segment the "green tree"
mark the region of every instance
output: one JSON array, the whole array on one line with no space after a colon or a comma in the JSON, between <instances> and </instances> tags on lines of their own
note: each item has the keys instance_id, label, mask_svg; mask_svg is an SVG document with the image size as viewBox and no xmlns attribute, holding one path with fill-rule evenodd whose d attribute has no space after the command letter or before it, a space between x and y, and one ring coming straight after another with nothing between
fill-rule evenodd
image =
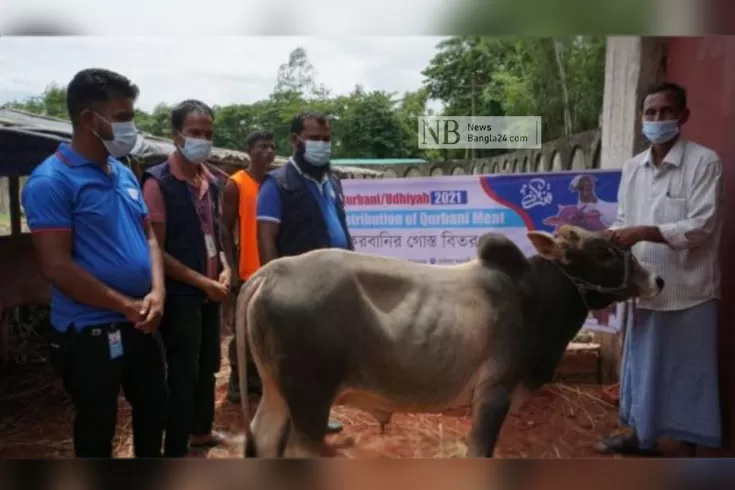
<instances>
[{"instance_id":1,"label":"green tree","mask_svg":"<svg viewBox=\"0 0 735 490\"><path fill-rule=\"evenodd\" d=\"M66 101L66 87L55 84L50 84L40 96L30 97L23 101L9 103L10 107L45 116L68 120L68 113Z\"/></svg>"},{"instance_id":2,"label":"green tree","mask_svg":"<svg viewBox=\"0 0 735 490\"><path fill-rule=\"evenodd\" d=\"M439 160L443 158L440 150L423 150L418 148L418 117L428 115L427 104L429 97L429 93L428 89L424 87L412 92L405 92L398 105L397 110L398 120L402 131L403 145L404 151L402 155L395 155L407 158L423 158L429 160Z\"/></svg>"},{"instance_id":3,"label":"green tree","mask_svg":"<svg viewBox=\"0 0 735 490\"><path fill-rule=\"evenodd\" d=\"M348 95L334 96L327 87L315 82L316 70L301 46L290 52L288 61L279 67L273 93L266 99L250 104L237 104L215 107L215 146L243 151L246 136L253 130L264 129L274 132L279 155L290 154L290 123L297 113L308 110L324 113L333 120L333 156L354 158L417 157L432 160L465 159L470 155L467 151L420 151L417 144L418 116L426 114L429 99L439 99L445 104L445 114L490 116L505 115L537 115L543 118L543 141L553 140L568 132L578 132L598 127L604 87L605 38L600 36L538 37L500 37L458 36L437 44L437 52L424 71L425 83L421 89L400 96L380 91L369 91L359 85ZM40 95L9 105L37 114L67 119L65 87L52 84ZM136 109L136 122L141 131L162 137L170 137L170 106L161 102L150 113ZM493 156L505 150L476 150L475 157Z\"/></svg>"},{"instance_id":4,"label":"green tree","mask_svg":"<svg viewBox=\"0 0 735 490\"><path fill-rule=\"evenodd\" d=\"M283 64L279 67L275 92L286 92L293 91L302 94L311 94L317 88L314 80L315 72L313 65L309 62L306 50L302 47L298 47L290 53L288 62Z\"/></svg>"},{"instance_id":5,"label":"green tree","mask_svg":"<svg viewBox=\"0 0 735 490\"><path fill-rule=\"evenodd\" d=\"M570 132L578 132L598 127L602 104L604 84L605 38L597 36L567 37L454 37L438 45L438 52L424 72L430 96L446 103L446 113L454 115L469 115L467 95L455 87L463 87L472 81L476 115L542 116L542 139L547 142ZM490 156L499 150L478 151L478 156Z\"/></svg>"},{"instance_id":6,"label":"green tree","mask_svg":"<svg viewBox=\"0 0 735 490\"><path fill-rule=\"evenodd\" d=\"M498 62L497 55L503 55L502 51L490 52L486 47L486 42L484 38L477 36L464 37L458 36L441 42L437 46L438 52L429 63L428 67L421 73L426 77L425 84L430 98L442 100L445 104L445 114L456 116L503 116L501 102L493 98L491 94L484 92L484 88L490 83ZM470 158L470 149L459 151L445 151L445 158ZM483 150L479 149L475 151L475 157L491 156L500 152L496 150Z\"/></svg>"},{"instance_id":7,"label":"green tree","mask_svg":"<svg viewBox=\"0 0 735 490\"><path fill-rule=\"evenodd\" d=\"M592 36L575 36L563 38L487 38L485 48L495 56L503 56L503 62L498 64L491 81L485 88L483 96L492 100L501 100L504 114L513 116L532 115L542 116L543 121L543 141L549 141L568 134L596 128L599 124L604 88L605 38Z\"/></svg>"},{"instance_id":8,"label":"green tree","mask_svg":"<svg viewBox=\"0 0 735 490\"><path fill-rule=\"evenodd\" d=\"M333 135L338 144L335 149L335 157L350 158L393 158L403 156L407 153L405 145L403 129L396 110L396 102L391 94L382 91L364 92L361 87L357 87L348 97L344 98L338 118L333 125Z\"/></svg>"},{"instance_id":9,"label":"green tree","mask_svg":"<svg viewBox=\"0 0 735 490\"><path fill-rule=\"evenodd\" d=\"M471 37L456 37L440 42L437 47L438 52L430 61L428 67L421 73L426 77L425 84L429 97L444 101L447 106L447 112L457 116L488 116L501 115L499 104L495 101L480 97L483 88L492 78L494 67L492 62L495 61L484 47L484 39L478 36Z\"/></svg>"},{"instance_id":10,"label":"green tree","mask_svg":"<svg viewBox=\"0 0 735 490\"><path fill-rule=\"evenodd\" d=\"M154 108L151 114L146 113L140 109L136 110L136 125L140 130L156 136L167 138L171 137L172 130L170 120L172 107L164 103L159 103Z\"/></svg>"},{"instance_id":11,"label":"green tree","mask_svg":"<svg viewBox=\"0 0 735 490\"><path fill-rule=\"evenodd\" d=\"M478 35L509 36L513 35L534 36L548 36L561 35L571 32L599 32L617 35L637 35L653 30L657 9L653 0L621 0L613 1L565 0L462 0L459 5L453 4L441 29L445 32L460 33L467 35Z\"/></svg>"}]
</instances>

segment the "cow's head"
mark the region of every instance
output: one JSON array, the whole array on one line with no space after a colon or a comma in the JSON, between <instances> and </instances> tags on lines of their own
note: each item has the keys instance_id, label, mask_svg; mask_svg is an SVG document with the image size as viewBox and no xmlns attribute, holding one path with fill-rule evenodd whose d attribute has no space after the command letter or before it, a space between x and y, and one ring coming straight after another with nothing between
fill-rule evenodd
<instances>
[{"instance_id":1,"label":"cow's head","mask_svg":"<svg viewBox=\"0 0 735 490\"><path fill-rule=\"evenodd\" d=\"M655 273L650 266L638 262L630 251L622 248L597 233L590 232L578 227L566 225L559 228L555 235L538 231L529 232L528 237L536 249L539 255L558 264L565 275L571 279L582 294L589 307L593 309L603 308L615 302L626 300L633 297L650 298L659 295L664 285L663 279Z\"/></svg>"}]
</instances>

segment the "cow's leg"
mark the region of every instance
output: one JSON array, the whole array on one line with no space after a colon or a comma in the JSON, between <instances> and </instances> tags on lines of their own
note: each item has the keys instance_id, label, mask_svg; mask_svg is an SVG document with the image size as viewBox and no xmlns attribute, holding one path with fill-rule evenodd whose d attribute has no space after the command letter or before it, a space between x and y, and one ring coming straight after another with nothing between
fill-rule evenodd
<instances>
[{"instance_id":1,"label":"cow's leg","mask_svg":"<svg viewBox=\"0 0 735 490\"><path fill-rule=\"evenodd\" d=\"M320 396L316 393L309 395L304 392L302 396L292 404L291 418L292 424L290 437L284 453L284 457L291 458L316 458L335 455L334 451L326 446L324 439L331 408L331 397L325 396Z\"/></svg>"},{"instance_id":2,"label":"cow's leg","mask_svg":"<svg viewBox=\"0 0 735 490\"><path fill-rule=\"evenodd\" d=\"M521 384L513 391L511 400L511 404L510 408L509 413L515 413L523 409L527 401L532 395L532 391L526 387Z\"/></svg>"},{"instance_id":3,"label":"cow's leg","mask_svg":"<svg viewBox=\"0 0 735 490\"><path fill-rule=\"evenodd\" d=\"M291 432L284 456L288 458L315 458L329 456L335 454L325 444L324 439L333 399L337 388L329 383L321 383L309 385L296 383L288 383L285 394L289 404L291 420L292 421ZM302 379L313 379L308 377Z\"/></svg>"},{"instance_id":4,"label":"cow's leg","mask_svg":"<svg viewBox=\"0 0 735 490\"><path fill-rule=\"evenodd\" d=\"M256 349L252 354L252 360L258 373L260 373L262 384L262 395L255 414L250 423L250 435L255 441L255 448L258 457L266 457L273 458L282 456L283 438L288 437L288 426L290 422L290 413L288 405L279 386L274 378L272 370L264 367L263 363ZM245 359L245 353L238 345L238 362L242 363ZM244 403L248 403L247 394L242 399ZM246 374L244 369L240 369L240 375ZM247 440L246 442L246 457L248 452Z\"/></svg>"},{"instance_id":5,"label":"cow's leg","mask_svg":"<svg viewBox=\"0 0 735 490\"><path fill-rule=\"evenodd\" d=\"M312 436L298 430L292 426L292 431L290 436L283 456L287 458L304 459L313 459L325 457L332 457L336 455L336 452L330 449L323 440L318 440Z\"/></svg>"},{"instance_id":6,"label":"cow's leg","mask_svg":"<svg viewBox=\"0 0 735 490\"><path fill-rule=\"evenodd\" d=\"M267 377L267 381L263 385L263 393L256 412L250 425L250 430L256 444L258 457L274 458L279 456L278 450L284 430L289 421L289 411L285 399L281 396L271 377Z\"/></svg>"},{"instance_id":7,"label":"cow's leg","mask_svg":"<svg viewBox=\"0 0 735 490\"><path fill-rule=\"evenodd\" d=\"M509 411L511 404L511 389L501 384L496 384L487 389L483 395L474 402L474 418L471 432L468 456L472 458L489 458L493 457L495 447L501 427Z\"/></svg>"},{"instance_id":8,"label":"cow's leg","mask_svg":"<svg viewBox=\"0 0 735 490\"><path fill-rule=\"evenodd\" d=\"M474 458L492 458L500 430L506 417L509 412L517 391L514 383L510 381L509 368L503 369L497 362L492 365L486 366L481 372L474 392L473 421L471 432L468 456ZM521 401L517 399L516 404Z\"/></svg>"}]
</instances>

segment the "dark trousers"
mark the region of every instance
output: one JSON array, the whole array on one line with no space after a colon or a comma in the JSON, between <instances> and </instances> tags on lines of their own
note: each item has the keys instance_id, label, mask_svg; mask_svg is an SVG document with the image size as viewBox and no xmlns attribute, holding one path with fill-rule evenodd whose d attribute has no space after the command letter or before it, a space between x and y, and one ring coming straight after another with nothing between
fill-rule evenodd
<instances>
[{"instance_id":1,"label":"dark trousers","mask_svg":"<svg viewBox=\"0 0 735 490\"><path fill-rule=\"evenodd\" d=\"M144 334L128 323L122 323L87 327L77 332L71 326L65 334L51 329L50 336L51 360L61 377L75 409L75 416L73 430L75 456L81 458L112 458L112 442L116 431L118 398L122 386L125 397L132 407L134 451L136 457L160 457L166 410L166 392L164 355L159 335ZM120 332L123 354L113 359L111 355L109 333Z\"/></svg>"},{"instance_id":2,"label":"dark trousers","mask_svg":"<svg viewBox=\"0 0 735 490\"><path fill-rule=\"evenodd\" d=\"M213 426L215 402L215 376L220 367L220 305L209 301L203 302L191 296L170 296L166 298L161 330L165 346L168 369L169 408L164 448L164 457L184 457L188 451L190 434L200 435L209 434Z\"/></svg>"}]
</instances>

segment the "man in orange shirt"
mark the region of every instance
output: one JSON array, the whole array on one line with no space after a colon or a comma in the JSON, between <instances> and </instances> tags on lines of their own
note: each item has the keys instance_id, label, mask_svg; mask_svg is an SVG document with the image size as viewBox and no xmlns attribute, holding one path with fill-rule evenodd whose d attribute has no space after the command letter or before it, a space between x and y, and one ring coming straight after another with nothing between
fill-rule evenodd
<instances>
[{"instance_id":1,"label":"man in orange shirt","mask_svg":"<svg viewBox=\"0 0 735 490\"><path fill-rule=\"evenodd\" d=\"M238 171L232 175L224 187L222 199L223 247L228 263L233 265L237 273L232 275L231 290L236 297L241 285L260 268L259 254L257 244L257 228L256 215L257 199L260 183L275 158L274 134L266 131L255 131L246 138L246 149L251 162L247 169ZM237 357L235 336L233 336L228 348L231 371L228 390L228 400L234 403L240 403L239 381L237 375ZM254 394L261 394L261 385L255 366L249 361L247 370L249 391ZM234 243L237 235L239 247Z\"/></svg>"}]
</instances>

